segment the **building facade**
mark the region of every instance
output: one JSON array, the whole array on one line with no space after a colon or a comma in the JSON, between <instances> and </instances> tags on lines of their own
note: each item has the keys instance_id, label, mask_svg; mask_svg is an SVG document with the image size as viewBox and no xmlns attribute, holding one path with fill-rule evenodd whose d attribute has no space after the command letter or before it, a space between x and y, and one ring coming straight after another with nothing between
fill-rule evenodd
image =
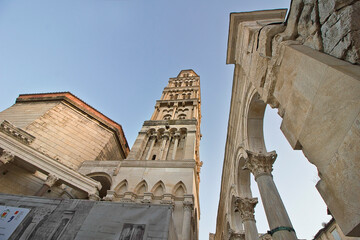
<instances>
[{"instance_id":1,"label":"building facade","mask_svg":"<svg viewBox=\"0 0 360 240\"><path fill-rule=\"evenodd\" d=\"M8 236L12 239L110 239L130 240L147 239L197 240L200 214L199 195L199 177L201 165L199 154L201 111L200 78L193 70L182 70L177 77L170 79L162 94L160 100L156 101L155 110L150 120L145 121L130 152L121 126L105 116L69 92L57 93L20 95L14 105L0 113L0 164L0 209L2 216L0 224L0 236ZM17 219L17 228L12 229L8 223ZM15 218L20 211L24 219Z\"/></svg>"},{"instance_id":2,"label":"building facade","mask_svg":"<svg viewBox=\"0 0 360 240\"><path fill-rule=\"evenodd\" d=\"M161 96L160 100L156 101L154 112L150 120L145 121L127 158L121 161L85 161L78 172L86 175L105 174L111 178L111 186L104 199L108 201L154 204L170 204L174 206L173 219L178 239L188 240L197 239L200 214L199 193L200 170L202 163L199 155L201 112L200 77L192 70L182 70L176 78L170 78Z\"/></svg>"},{"instance_id":3,"label":"building facade","mask_svg":"<svg viewBox=\"0 0 360 240\"><path fill-rule=\"evenodd\" d=\"M344 235L351 237L360 237L360 206L357 201L360 197L360 177L359 173L360 139L359 131L360 93L360 38L358 34L360 27L360 1L310 0L293 0L287 19L285 9L237 13L230 14L230 21L227 56L227 64L235 64L229 119L216 228L215 239L259 239L255 222L254 209L257 203L257 198L253 197L250 188L250 175L254 176L257 183L267 218L272 239L298 239L272 177L273 164L277 156L275 151L269 152L265 147L263 133L263 118L266 105L278 109L278 113L282 118L281 130L294 150L302 150L309 161L317 167L320 179L316 186Z\"/></svg>"},{"instance_id":4,"label":"building facade","mask_svg":"<svg viewBox=\"0 0 360 240\"><path fill-rule=\"evenodd\" d=\"M69 92L62 93L34 94L19 95L14 105L0 113L0 143L1 155L0 160L2 172L0 183L0 188L2 193L52 197L85 199L89 198L99 198L99 193L103 187L96 179L87 177L77 172L85 160L96 161L102 161L108 159L125 159L128 154L129 148L122 127Z\"/></svg>"}]
</instances>

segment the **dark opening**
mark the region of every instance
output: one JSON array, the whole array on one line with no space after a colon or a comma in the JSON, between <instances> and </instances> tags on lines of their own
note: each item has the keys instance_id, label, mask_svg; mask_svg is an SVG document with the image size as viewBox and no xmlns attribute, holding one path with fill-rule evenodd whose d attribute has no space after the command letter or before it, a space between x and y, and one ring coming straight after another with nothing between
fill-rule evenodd
<instances>
[{"instance_id":1,"label":"dark opening","mask_svg":"<svg viewBox=\"0 0 360 240\"><path fill-rule=\"evenodd\" d=\"M156 155L153 155L152 158L152 160L155 160L156 159Z\"/></svg>"}]
</instances>

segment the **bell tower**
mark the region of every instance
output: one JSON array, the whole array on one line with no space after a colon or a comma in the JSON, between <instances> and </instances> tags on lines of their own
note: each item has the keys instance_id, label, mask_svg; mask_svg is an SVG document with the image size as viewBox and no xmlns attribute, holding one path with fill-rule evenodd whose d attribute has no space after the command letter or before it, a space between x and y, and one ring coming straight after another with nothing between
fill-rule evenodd
<instances>
[{"instance_id":1,"label":"bell tower","mask_svg":"<svg viewBox=\"0 0 360 240\"><path fill-rule=\"evenodd\" d=\"M199 207L199 176L201 165L199 154L201 111L200 78L193 70L183 70L174 78L170 78L167 85L164 89L160 99L156 101L155 109L150 120L145 121L127 158L122 162L118 176L122 176L118 183L126 182L126 187L118 186L119 191L117 195L121 201L154 204L173 204L173 219L178 239L189 240L198 239L198 225L200 213Z\"/></svg>"}]
</instances>

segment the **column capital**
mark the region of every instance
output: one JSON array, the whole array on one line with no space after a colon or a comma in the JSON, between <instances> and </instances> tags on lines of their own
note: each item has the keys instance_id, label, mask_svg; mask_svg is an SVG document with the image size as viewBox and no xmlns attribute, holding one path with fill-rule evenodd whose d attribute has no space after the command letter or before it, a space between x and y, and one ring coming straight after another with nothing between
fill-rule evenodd
<instances>
[{"instance_id":1,"label":"column capital","mask_svg":"<svg viewBox=\"0 0 360 240\"><path fill-rule=\"evenodd\" d=\"M255 181L258 176L263 175L270 175L273 170L273 163L275 162L277 155L275 151L269 152L264 154L262 153L256 153L246 150L248 157L245 162L245 164L243 168L244 169L250 170L255 177Z\"/></svg>"},{"instance_id":2,"label":"column capital","mask_svg":"<svg viewBox=\"0 0 360 240\"><path fill-rule=\"evenodd\" d=\"M238 209L240 214L243 221L248 221L250 220L255 221L254 213L255 211L255 206L257 205L258 201L258 199L256 198L244 198L238 197L237 199L236 197L235 204L236 208Z\"/></svg>"},{"instance_id":3,"label":"column capital","mask_svg":"<svg viewBox=\"0 0 360 240\"><path fill-rule=\"evenodd\" d=\"M58 177L52 174L49 174L45 182L43 183L46 185L50 187L52 187L59 179Z\"/></svg>"},{"instance_id":4,"label":"column capital","mask_svg":"<svg viewBox=\"0 0 360 240\"><path fill-rule=\"evenodd\" d=\"M0 156L0 161L4 164L6 164L14 160L15 156L12 152L5 150L4 149Z\"/></svg>"},{"instance_id":5,"label":"column capital","mask_svg":"<svg viewBox=\"0 0 360 240\"><path fill-rule=\"evenodd\" d=\"M180 134L179 133L175 133L174 135L174 139L180 139Z\"/></svg>"},{"instance_id":6,"label":"column capital","mask_svg":"<svg viewBox=\"0 0 360 240\"><path fill-rule=\"evenodd\" d=\"M183 201L183 206L185 211L192 211L193 209L193 203L190 201Z\"/></svg>"},{"instance_id":7,"label":"column capital","mask_svg":"<svg viewBox=\"0 0 360 240\"><path fill-rule=\"evenodd\" d=\"M165 133L161 135L161 139L166 140L170 139L169 138L169 133Z\"/></svg>"}]
</instances>

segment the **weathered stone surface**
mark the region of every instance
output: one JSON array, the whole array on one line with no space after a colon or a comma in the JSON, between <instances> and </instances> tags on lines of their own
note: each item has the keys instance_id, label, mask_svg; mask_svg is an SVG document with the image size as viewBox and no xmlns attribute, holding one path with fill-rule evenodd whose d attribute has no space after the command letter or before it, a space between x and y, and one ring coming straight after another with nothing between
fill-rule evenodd
<instances>
[{"instance_id":1,"label":"weathered stone surface","mask_svg":"<svg viewBox=\"0 0 360 240\"><path fill-rule=\"evenodd\" d=\"M355 3L342 8L337 11L335 11L326 19L321 27L321 30L324 47L324 51L329 54L338 58L347 60L353 63L360 63L359 61L360 53L359 55L360 47L358 38L358 31L360 31L360 2L355 2Z\"/></svg>"}]
</instances>

